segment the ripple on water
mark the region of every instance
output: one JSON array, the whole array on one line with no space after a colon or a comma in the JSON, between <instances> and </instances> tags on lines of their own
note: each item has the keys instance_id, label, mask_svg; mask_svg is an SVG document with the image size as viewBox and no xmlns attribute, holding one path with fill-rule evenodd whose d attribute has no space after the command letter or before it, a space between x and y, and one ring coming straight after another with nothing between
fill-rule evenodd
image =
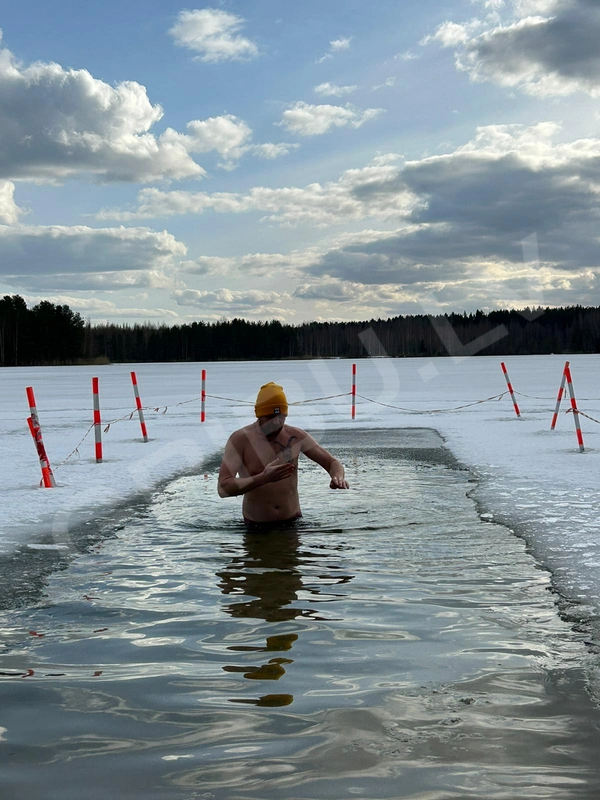
<instances>
[{"instance_id":1,"label":"ripple on water","mask_svg":"<svg viewBox=\"0 0 600 800\"><path fill-rule=\"evenodd\" d=\"M216 497L215 474L179 478L129 517L112 540L95 539L77 559L59 563L37 605L7 610L2 621L2 747L7 748L0 770L7 797L50 800L126 798L400 798L593 798L597 782L598 716L585 689L598 673L596 658L555 611L548 578L505 527L480 520L466 492L473 486L429 430L330 434L331 447L342 457L352 479L351 492L329 492L323 472L308 462L300 468L304 518L296 530L280 534L246 534L237 517L239 505Z\"/></svg>"}]
</instances>

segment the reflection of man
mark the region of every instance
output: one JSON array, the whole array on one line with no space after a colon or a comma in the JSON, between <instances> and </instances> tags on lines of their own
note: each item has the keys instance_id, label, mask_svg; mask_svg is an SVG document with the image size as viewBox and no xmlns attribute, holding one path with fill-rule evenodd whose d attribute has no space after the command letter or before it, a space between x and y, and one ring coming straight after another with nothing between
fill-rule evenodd
<instances>
[{"instance_id":1,"label":"reflection of man","mask_svg":"<svg viewBox=\"0 0 600 800\"><path fill-rule=\"evenodd\" d=\"M275 534L258 537L246 534L242 538L243 551L235 555L226 569L217 573L221 591L231 602L222 608L233 617L246 617L262 619L268 622L279 622L291 620L307 615L312 616L314 611L297 606L298 595L304 588L299 558L299 537L297 531L290 531L289 536L282 537Z\"/></svg>"},{"instance_id":2,"label":"reflection of man","mask_svg":"<svg viewBox=\"0 0 600 800\"><path fill-rule=\"evenodd\" d=\"M298 456L302 453L325 469L330 475L330 489L348 489L342 464L314 440L306 431L286 424L288 409L287 399L281 386L271 382L261 387L255 405L256 422L234 432L227 442L218 480L218 492L221 497L244 495L242 510L247 526L274 527L288 526L301 516L297 478Z\"/></svg>"},{"instance_id":3,"label":"reflection of man","mask_svg":"<svg viewBox=\"0 0 600 800\"><path fill-rule=\"evenodd\" d=\"M231 597L233 602L223 607L225 611L235 617L247 617L261 619L271 623L292 620L307 613L301 608L294 605L303 586L302 576L299 570L299 541L297 533L292 531L289 536L267 535L258 537L246 534L244 538L244 552L234 557L229 567L218 573L222 593ZM247 679L255 681L277 681L285 675L287 666L294 663L288 654L299 635L290 632L267 635L264 646L233 644L228 646L228 650L241 653L252 653L260 659L259 664L227 665L223 667L224 672L241 673ZM244 698L233 698L232 702L266 706L284 706L293 703L293 694L274 694L270 693L256 699Z\"/></svg>"},{"instance_id":4,"label":"reflection of man","mask_svg":"<svg viewBox=\"0 0 600 800\"><path fill-rule=\"evenodd\" d=\"M246 533L229 564L217 573L220 591L228 598L223 610L232 617L264 620L268 625L253 625L245 629L251 632L252 638L266 639L264 644L229 644L226 649L239 655L244 663L230 664L223 667L224 672L242 674L244 678L253 681L278 681L287 673L289 684L292 649L298 638L298 633L287 630L280 624L298 619L324 620L317 609L309 606L303 595L311 595L310 605L345 597L340 593L332 593L329 588L349 582L353 576L345 573L338 564L332 565L329 551L319 548L313 551L305 546L300 552L300 539L297 531L290 531L289 535L281 536L274 532L259 536ZM265 706L285 706L293 702L293 694L265 694L258 698L233 698L231 702ZM295 631L302 631L301 627L294 625ZM303 578L306 570L308 581Z\"/></svg>"}]
</instances>

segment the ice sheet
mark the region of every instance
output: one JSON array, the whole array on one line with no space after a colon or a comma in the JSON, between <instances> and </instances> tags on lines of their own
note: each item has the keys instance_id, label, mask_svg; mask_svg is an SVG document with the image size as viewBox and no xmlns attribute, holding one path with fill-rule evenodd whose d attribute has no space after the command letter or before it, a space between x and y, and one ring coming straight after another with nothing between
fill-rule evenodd
<instances>
[{"instance_id":1,"label":"ice sheet","mask_svg":"<svg viewBox=\"0 0 600 800\"><path fill-rule=\"evenodd\" d=\"M530 542L538 558L555 572L557 581L574 597L600 612L600 503L598 489L600 424L582 418L586 451L579 453L572 417L564 400L556 431L549 430L565 356L506 357L506 362L523 416L516 418L510 398L487 400L507 390L499 358L479 356L461 359L366 359L357 361L357 419L350 420L351 364L350 360L118 365L95 367L6 368L1 371L0 446L3 501L0 507L0 548L6 552L22 542L38 542L42 534L60 544L74 526L101 513L103 507L131 502L134 497L152 492L171 476L199 468L212 455L215 465L229 433L253 419L253 402L260 384L273 380L283 385L291 404L289 422L318 432L333 428L428 427L438 430L455 456L480 479L476 496L485 512L519 530ZM600 420L600 356L571 356L570 360L579 409ZM28 411L25 388L33 385L46 446L58 483L57 489L39 489L40 469L26 422ZM95 464L93 431L87 433L92 421L91 376L99 376L103 425L122 416L103 434L104 462ZM129 371L136 370L150 441L143 444L135 406ZM207 422L200 424L200 369L207 368ZM240 499L219 500L215 492L215 501L241 504ZM486 401L461 409L454 408L478 401Z\"/></svg>"}]
</instances>

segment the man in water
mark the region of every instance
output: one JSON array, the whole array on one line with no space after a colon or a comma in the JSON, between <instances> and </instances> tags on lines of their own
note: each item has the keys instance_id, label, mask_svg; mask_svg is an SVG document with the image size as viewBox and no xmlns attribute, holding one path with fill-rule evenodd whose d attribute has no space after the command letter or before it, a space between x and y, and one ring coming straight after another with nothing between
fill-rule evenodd
<instances>
[{"instance_id":1,"label":"man in water","mask_svg":"<svg viewBox=\"0 0 600 800\"><path fill-rule=\"evenodd\" d=\"M257 421L234 432L227 442L218 478L218 492L221 497L244 495L242 509L244 519L249 529L289 527L302 516L299 502L297 470L299 454L303 453L321 466L330 474L330 489L349 489L342 464L320 445L305 430L287 425L288 403L282 387L272 382L260 387L255 406Z\"/></svg>"}]
</instances>

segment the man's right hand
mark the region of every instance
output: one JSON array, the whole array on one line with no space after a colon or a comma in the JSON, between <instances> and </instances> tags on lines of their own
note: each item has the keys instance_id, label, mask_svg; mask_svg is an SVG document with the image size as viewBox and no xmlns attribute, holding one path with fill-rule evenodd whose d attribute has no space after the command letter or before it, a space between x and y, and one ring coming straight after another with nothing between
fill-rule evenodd
<instances>
[{"instance_id":1,"label":"man's right hand","mask_svg":"<svg viewBox=\"0 0 600 800\"><path fill-rule=\"evenodd\" d=\"M295 465L287 462L283 463L277 458L265 466L262 474L264 478L264 483L274 482L278 482L286 479L292 475L295 471Z\"/></svg>"}]
</instances>

